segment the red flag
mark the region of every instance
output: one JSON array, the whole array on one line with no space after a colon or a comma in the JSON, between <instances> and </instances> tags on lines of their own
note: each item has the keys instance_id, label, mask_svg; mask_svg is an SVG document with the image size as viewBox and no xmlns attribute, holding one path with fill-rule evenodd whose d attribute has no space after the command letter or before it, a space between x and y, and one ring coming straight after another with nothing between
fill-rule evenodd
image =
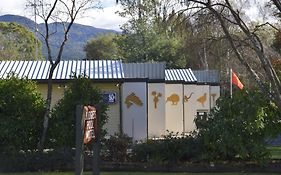
<instances>
[{"instance_id":1,"label":"red flag","mask_svg":"<svg viewBox=\"0 0 281 175\"><path fill-rule=\"evenodd\" d=\"M236 74L232 71L232 83L236 85L238 88L242 90L244 86L239 79Z\"/></svg>"}]
</instances>

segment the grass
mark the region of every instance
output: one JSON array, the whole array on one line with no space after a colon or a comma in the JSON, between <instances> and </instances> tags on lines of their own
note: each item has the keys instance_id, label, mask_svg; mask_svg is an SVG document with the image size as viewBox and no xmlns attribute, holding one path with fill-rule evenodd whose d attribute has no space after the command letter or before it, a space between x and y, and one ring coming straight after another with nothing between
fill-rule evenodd
<instances>
[{"instance_id":1,"label":"grass","mask_svg":"<svg viewBox=\"0 0 281 175\"><path fill-rule=\"evenodd\" d=\"M281 146L272 146L267 148L270 150L272 157L272 159L281 159Z\"/></svg>"},{"instance_id":2,"label":"grass","mask_svg":"<svg viewBox=\"0 0 281 175\"><path fill-rule=\"evenodd\" d=\"M99 174L102 175L277 175L277 173L165 173L161 172L157 173L147 172L103 172ZM54 172L50 173L0 173L0 175L74 175L74 172L70 172L66 173L67 172L61 173L57 172ZM83 174L86 175L90 175L93 173L89 172L87 172Z\"/></svg>"}]
</instances>

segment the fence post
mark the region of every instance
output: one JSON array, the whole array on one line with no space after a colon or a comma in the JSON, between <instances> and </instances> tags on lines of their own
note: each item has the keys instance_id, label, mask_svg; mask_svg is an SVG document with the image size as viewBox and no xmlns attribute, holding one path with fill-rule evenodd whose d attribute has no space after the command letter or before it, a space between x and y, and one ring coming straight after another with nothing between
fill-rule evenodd
<instances>
[{"instance_id":1,"label":"fence post","mask_svg":"<svg viewBox=\"0 0 281 175\"><path fill-rule=\"evenodd\" d=\"M97 120L97 128L96 139L97 140L93 141L93 162L92 166L93 170L93 175L99 175L100 173L100 152L101 148L100 137L101 128L100 127L100 113L101 115L100 110L100 105L96 105L95 107L97 112L97 116L96 114Z\"/></svg>"},{"instance_id":2,"label":"fence post","mask_svg":"<svg viewBox=\"0 0 281 175\"><path fill-rule=\"evenodd\" d=\"M75 164L75 175L81 175L83 174L84 160L83 151L84 143L83 145L84 127L84 117L83 106L81 105L77 105L76 108L76 141Z\"/></svg>"}]
</instances>

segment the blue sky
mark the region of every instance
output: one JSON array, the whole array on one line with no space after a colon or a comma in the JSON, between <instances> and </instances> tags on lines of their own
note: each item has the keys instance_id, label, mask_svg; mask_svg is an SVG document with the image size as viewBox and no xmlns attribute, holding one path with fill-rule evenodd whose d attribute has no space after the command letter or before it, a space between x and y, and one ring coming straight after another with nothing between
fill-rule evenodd
<instances>
[{"instance_id":1,"label":"blue sky","mask_svg":"<svg viewBox=\"0 0 281 175\"><path fill-rule=\"evenodd\" d=\"M119 5L116 5L116 0L101 0L103 8L99 10L98 9L89 11L81 17L79 17L76 21L76 23L85 24L83 25L88 25L100 28L112 29L116 30L120 30L120 25L121 25L127 20L125 19L120 17L119 15L115 14L116 11L121 9ZM26 0L0 0L0 15L9 14L19 15L27 17L33 19L31 12L26 7Z\"/></svg>"}]
</instances>

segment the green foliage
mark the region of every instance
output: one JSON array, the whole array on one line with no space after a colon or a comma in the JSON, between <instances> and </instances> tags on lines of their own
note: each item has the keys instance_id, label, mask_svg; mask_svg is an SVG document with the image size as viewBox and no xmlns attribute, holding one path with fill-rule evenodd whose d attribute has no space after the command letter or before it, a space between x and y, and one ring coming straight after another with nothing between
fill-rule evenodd
<instances>
[{"instance_id":1,"label":"green foliage","mask_svg":"<svg viewBox=\"0 0 281 175\"><path fill-rule=\"evenodd\" d=\"M98 60L107 59L119 59L118 50L116 42L114 40L116 36L115 34L111 33L105 35L101 35L88 41L84 49L84 50L86 53L86 59L100 59Z\"/></svg>"},{"instance_id":2,"label":"green foliage","mask_svg":"<svg viewBox=\"0 0 281 175\"><path fill-rule=\"evenodd\" d=\"M31 60L42 59L41 48L41 44L35 37L32 32L31 32L24 27L16 23L14 23L0 22L0 41L1 39L0 48L0 60ZM37 51L38 57L36 59L36 42L37 44Z\"/></svg>"},{"instance_id":3,"label":"green foliage","mask_svg":"<svg viewBox=\"0 0 281 175\"><path fill-rule=\"evenodd\" d=\"M126 24L122 26L123 33L117 37L116 42L117 42L120 54L125 62L140 62L167 61L167 67L182 68L186 66L187 55L184 48L184 41L182 37L176 35L172 32L172 28L171 24L166 23L165 19L162 15L166 16L163 3L159 1L150 1L143 1L141 5L137 4L136 1L121 1L124 11L120 13L121 16L125 16L130 19Z\"/></svg>"},{"instance_id":4,"label":"green foliage","mask_svg":"<svg viewBox=\"0 0 281 175\"><path fill-rule=\"evenodd\" d=\"M229 98L227 97L219 99L216 107L211 111L210 115L196 118L196 124L198 128L198 135L204 147L201 159L214 160L231 160L235 159L250 160L254 160L261 163L269 159L269 153L266 149L266 144L265 139L271 137L277 136L280 132L280 114L274 104L260 92L256 90L253 90L249 92L243 91L238 91L233 94L233 98Z\"/></svg>"},{"instance_id":5,"label":"green foliage","mask_svg":"<svg viewBox=\"0 0 281 175\"><path fill-rule=\"evenodd\" d=\"M133 150L133 160L136 161L143 162L150 161L148 162L163 163L176 163L180 161L192 160L193 159L199 154L199 150L197 144L196 139L191 136L181 136L176 133L171 132L162 139L156 140L148 140L147 142L134 145Z\"/></svg>"},{"instance_id":6,"label":"green foliage","mask_svg":"<svg viewBox=\"0 0 281 175\"><path fill-rule=\"evenodd\" d=\"M104 159L108 161L121 162L127 161L129 157L128 152L129 147L132 143L132 139L125 134L115 134L114 136L110 136L110 138L109 139L105 139L104 144L104 148L103 148L105 151L104 155Z\"/></svg>"},{"instance_id":7,"label":"green foliage","mask_svg":"<svg viewBox=\"0 0 281 175\"><path fill-rule=\"evenodd\" d=\"M49 138L52 142L50 146L53 147L71 147L71 148L75 146L75 132L76 110L76 105L95 105L100 104L101 112L100 120L101 134L102 138L106 134L106 130L103 127L107 121L108 117L106 113L108 106L103 103L103 99L100 90L97 88L93 87L91 80L84 76L79 75L73 77L73 81L70 83L68 88L64 91L64 96L56 105L53 109L51 119L50 117L49 134Z\"/></svg>"},{"instance_id":8,"label":"green foliage","mask_svg":"<svg viewBox=\"0 0 281 175\"><path fill-rule=\"evenodd\" d=\"M127 62L148 62L155 61L160 62L165 61L168 68L180 68L185 67L186 63L186 55L181 52L183 49L182 44L183 46L182 40L178 38L167 37L158 33L157 35L155 31L144 31L141 33L133 34L129 34L123 35L118 37L117 41L122 57Z\"/></svg>"},{"instance_id":9,"label":"green foliage","mask_svg":"<svg viewBox=\"0 0 281 175\"><path fill-rule=\"evenodd\" d=\"M0 80L0 148L1 152L17 152L21 150L25 151L29 150L33 150L37 148L37 144L41 133L42 123L43 113L44 115L45 102L38 91L35 83L26 79L20 79L12 75L7 78Z\"/></svg>"},{"instance_id":10,"label":"green foliage","mask_svg":"<svg viewBox=\"0 0 281 175\"><path fill-rule=\"evenodd\" d=\"M75 166L73 158L75 155L75 150L71 149L59 149L57 150L51 150L45 151L42 153L37 151L35 152L22 152L15 154L6 154L0 153L0 168L1 172L8 172L14 175L15 173L13 172L23 172L20 174L28 174L25 172L36 172L35 175L42 174L42 172L61 171L69 171L69 170L74 168ZM40 173L38 172L41 171Z\"/></svg>"}]
</instances>

